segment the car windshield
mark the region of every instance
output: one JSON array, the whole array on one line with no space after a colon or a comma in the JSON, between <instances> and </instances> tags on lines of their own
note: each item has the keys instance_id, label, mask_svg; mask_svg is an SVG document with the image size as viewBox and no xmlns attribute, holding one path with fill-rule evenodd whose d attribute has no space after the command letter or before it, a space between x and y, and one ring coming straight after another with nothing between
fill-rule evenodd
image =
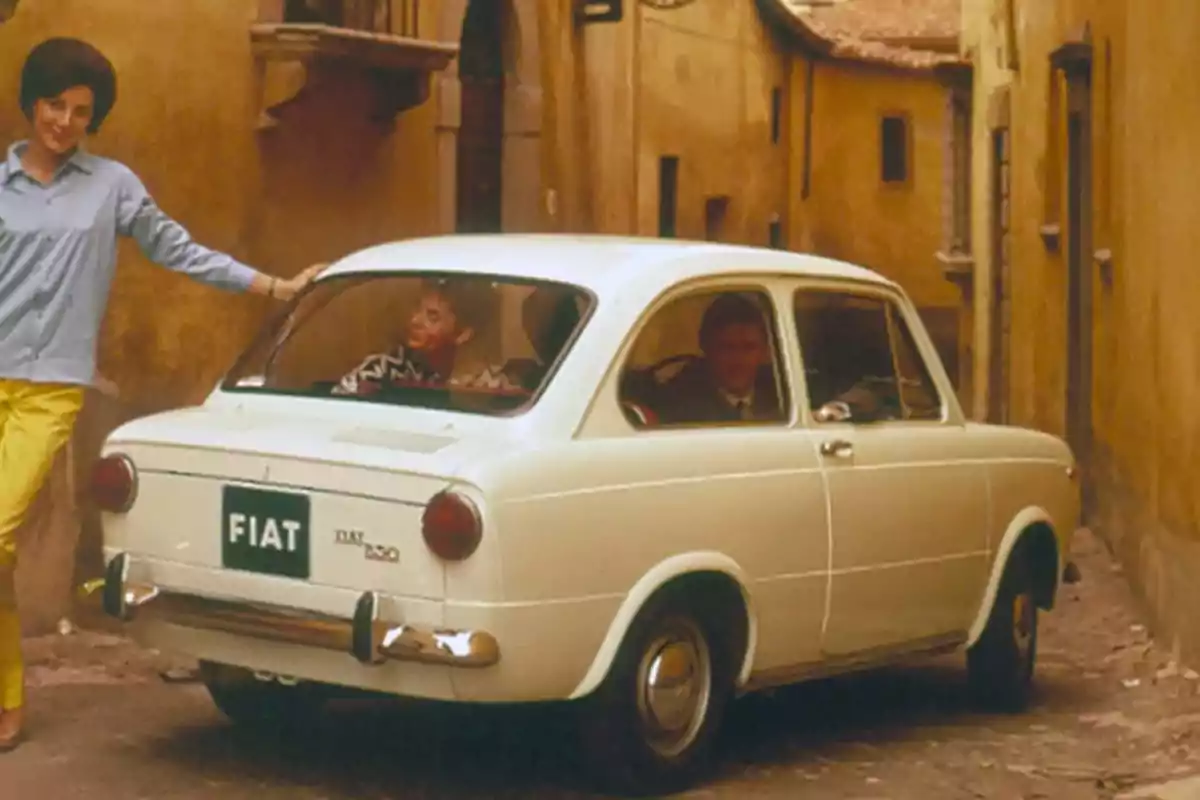
<instances>
[{"instance_id":1,"label":"car windshield","mask_svg":"<svg viewBox=\"0 0 1200 800\"><path fill-rule=\"evenodd\" d=\"M341 276L318 282L262 333L229 374L222 386L226 391L297 395L451 410L490 415L516 414L530 407L540 395L591 312L594 298L583 289L565 284L480 275L408 273Z\"/></svg>"}]
</instances>

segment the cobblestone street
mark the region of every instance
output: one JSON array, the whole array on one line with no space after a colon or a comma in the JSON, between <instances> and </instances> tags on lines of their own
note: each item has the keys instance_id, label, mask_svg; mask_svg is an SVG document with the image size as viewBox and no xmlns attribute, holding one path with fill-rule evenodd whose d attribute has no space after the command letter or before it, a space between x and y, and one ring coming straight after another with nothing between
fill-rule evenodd
<instances>
[{"instance_id":1,"label":"cobblestone street","mask_svg":"<svg viewBox=\"0 0 1200 800\"><path fill-rule=\"evenodd\" d=\"M1200 773L1200 751L1192 742L1200 717L1200 675L1175 665L1142 628L1123 578L1099 542L1083 533L1075 547L1083 582L1065 587L1060 610L1045 618L1036 707L1016 717L980 716L967 707L963 667L956 658L803 686L741 701L729 722L717 781L688 795L699 798L993 799L1200 798L1200 789L1147 789ZM271 742L231 728L213 708L201 686L163 680L164 661L119 639L90 633L30 642L32 737L18 752L0 758L0 796L46 800L132 798L296 798L587 798L572 761L566 717L556 712L490 709L484 712L384 704L342 709L323 727Z\"/></svg>"}]
</instances>

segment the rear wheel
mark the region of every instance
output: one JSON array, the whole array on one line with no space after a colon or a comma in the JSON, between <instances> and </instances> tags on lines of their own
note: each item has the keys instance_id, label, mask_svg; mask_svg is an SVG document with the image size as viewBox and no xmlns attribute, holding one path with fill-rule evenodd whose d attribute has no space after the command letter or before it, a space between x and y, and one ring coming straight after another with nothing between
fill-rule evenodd
<instances>
[{"instance_id":1,"label":"rear wheel","mask_svg":"<svg viewBox=\"0 0 1200 800\"><path fill-rule=\"evenodd\" d=\"M206 661L200 663L200 677L218 709L237 724L264 731L284 731L298 723L310 722L320 714L328 697L327 688L319 684L306 683L286 684L273 680L269 681L259 680L250 670Z\"/></svg>"},{"instance_id":2,"label":"rear wheel","mask_svg":"<svg viewBox=\"0 0 1200 800\"><path fill-rule=\"evenodd\" d=\"M731 652L717 625L697 612L682 596L667 596L645 608L631 627L604 684L584 703L583 740L586 759L596 781L611 791L634 795L673 793L688 788L702 777L733 688Z\"/></svg>"},{"instance_id":3,"label":"rear wheel","mask_svg":"<svg viewBox=\"0 0 1200 800\"><path fill-rule=\"evenodd\" d=\"M972 694L978 703L987 709L1011 712L1023 710L1029 703L1035 666L1038 634L1038 609L1035 598L1033 575L1027 548L1017 546L1009 559L983 635L968 652L968 674Z\"/></svg>"}]
</instances>

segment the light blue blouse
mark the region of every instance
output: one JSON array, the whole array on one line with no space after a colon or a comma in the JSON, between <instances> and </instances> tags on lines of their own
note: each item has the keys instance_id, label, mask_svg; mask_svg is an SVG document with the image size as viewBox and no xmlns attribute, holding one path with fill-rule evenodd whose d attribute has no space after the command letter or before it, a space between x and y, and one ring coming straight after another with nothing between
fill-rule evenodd
<instances>
[{"instance_id":1,"label":"light blue blouse","mask_svg":"<svg viewBox=\"0 0 1200 800\"><path fill-rule=\"evenodd\" d=\"M25 173L20 160L26 143L13 144L0 168L0 377L43 383L90 384L94 378L97 340L115 270L118 235L134 238L148 259L209 285L232 291L246 291L257 271L228 256L197 244L183 227L159 209L138 177L123 164L77 150L46 186Z\"/></svg>"}]
</instances>

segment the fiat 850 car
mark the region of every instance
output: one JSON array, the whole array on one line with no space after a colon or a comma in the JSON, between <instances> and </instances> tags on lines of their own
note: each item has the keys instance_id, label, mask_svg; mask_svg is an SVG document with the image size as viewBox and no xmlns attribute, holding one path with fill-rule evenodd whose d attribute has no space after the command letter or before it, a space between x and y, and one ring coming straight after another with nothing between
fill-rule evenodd
<instances>
[{"instance_id":1,"label":"fiat 850 car","mask_svg":"<svg viewBox=\"0 0 1200 800\"><path fill-rule=\"evenodd\" d=\"M104 609L148 645L193 656L216 705L237 723L294 724L317 712L335 688L473 704L567 701L578 711L582 750L600 778L621 792L668 791L698 782L729 701L747 692L927 654L964 651L969 687L989 706L1020 710L1033 679L1039 612L1053 608L1078 511L1077 465L1065 443L1045 433L969 422L916 308L900 287L866 268L814 256L713 243L548 235L433 237L372 247L336 262L260 334L202 405L130 421L109 436L91 481L105 531Z\"/></svg>"}]
</instances>

